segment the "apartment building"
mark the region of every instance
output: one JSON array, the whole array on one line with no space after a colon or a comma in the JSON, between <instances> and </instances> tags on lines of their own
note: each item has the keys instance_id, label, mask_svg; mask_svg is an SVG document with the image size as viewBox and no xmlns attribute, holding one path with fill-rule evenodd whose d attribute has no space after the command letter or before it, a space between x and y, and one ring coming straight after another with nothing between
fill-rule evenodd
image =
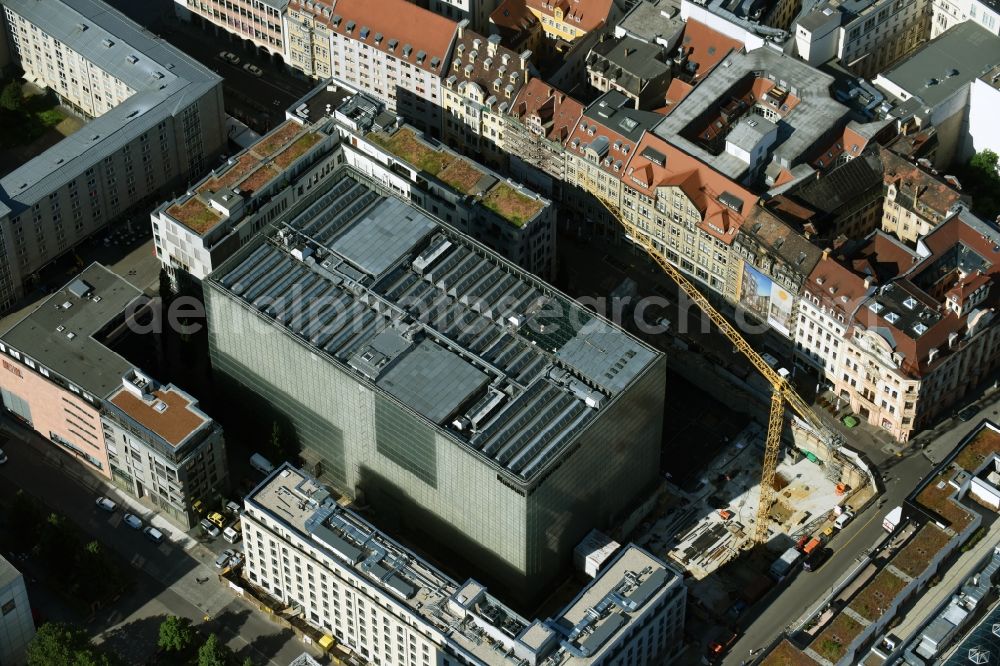
<instances>
[{"instance_id":1,"label":"apartment building","mask_svg":"<svg viewBox=\"0 0 1000 666\"><path fill-rule=\"evenodd\" d=\"M459 22L457 30L456 43L450 65L442 87L443 113L443 140L461 152L489 165L501 169L507 169L507 158L503 148L506 119L522 87L530 78L530 51L517 53L501 45L500 35L485 37L468 29L464 22Z\"/></svg>"},{"instance_id":2,"label":"apartment building","mask_svg":"<svg viewBox=\"0 0 1000 666\"><path fill-rule=\"evenodd\" d=\"M758 197L663 141L654 134L646 133L618 174L621 181L621 215L629 227L629 235L646 235L668 261L718 294L724 291L730 269L730 248L743 221Z\"/></svg>"},{"instance_id":3,"label":"apartment building","mask_svg":"<svg viewBox=\"0 0 1000 666\"><path fill-rule=\"evenodd\" d=\"M732 266L726 286L725 296L732 303L736 304L756 322L764 322L786 337L794 337L799 295L821 256L820 248L796 226L785 222L770 208L760 202L749 210L732 243L729 260Z\"/></svg>"},{"instance_id":4,"label":"apartment building","mask_svg":"<svg viewBox=\"0 0 1000 666\"><path fill-rule=\"evenodd\" d=\"M589 82L596 89L605 92L614 89L628 96L636 109L656 110L663 107L667 89L672 79L672 66L666 62L662 48L628 36L619 38L605 39L593 47L587 57L586 64Z\"/></svg>"},{"instance_id":5,"label":"apartment building","mask_svg":"<svg viewBox=\"0 0 1000 666\"><path fill-rule=\"evenodd\" d=\"M915 250L879 230L860 242L846 245L817 264L803 299L796 342L804 358L822 369L833 391L850 405L854 412L903 443L958 401L997 365L1000 337L990 317L991 286L997 269L991 259L1000 234L959 205L950 217L918 242Z\"/></svg>"},{"instance_id":6,"label":"apartment building","mask_svg":"<svg viewBox=\"0 0 1000 666\"><path fill-rule=\"evenodd\" d=\"M631 504L657 481L664 384L663 356L482 246L399 198L381 193L345 167L318 203L246 245L204 282L210 330L210 355L220 383L257 400L291 422L311 470L349 496L362 496L383 525L391 524L452 561L458 557L520 598L537 598L569 563L574 545L591 529L605 527L635 508Z\"/></svg>"},{"instance_id":7,"label":"apartment building","mask_svg":"<svg viewBox=\"0 0 1000 666\"><path fill-rule=\"evenodd\" d=\"M7 666L23 666L26 662L26 650L35 633L33 616L22 573L0 554L0 664Z\"/></svg>"},{"instance_id":8,"label":"apartment building","mask_svg":"<svg viewBox=\"0 0 1000 666\"><path fill-rule=\"evenodd\" d=\"M286 464L274 472L246 498L242 520L246 558L243 574L250 584L300 611L303 619L370 663L415 666L474 664L478 666L631 664L637 666L671 664L679 654L683 635L686 591L681 574L637 546L625 546L573 600L550 618L529 620L514 612L473 578L459 584L350 509L341 507L318 481Z\"/></svg>"},{"instance_id":9,"label":"apartment building","mask_svg":"<svg viewBox=\"0 0 1000 666\"><path fill-rule=\"evenodd\" d=\"M199 500L209 500L228 490L226 465L221 429L199 409L193 397L170 385L160 386L115 350L119 342L148 328L153 317L150 298L100 264L93 264L0 337L3 370L0 374L0 392L5 410L94 473L99 474L187 530L193 523L193 504Z\"/></svg>"},{"instance_id":10,"label":"apartment building","mask_svg":"<svg viewBox=\"0 0 1000 666\"><path fill-rule=\"evenodd\" d=\"M540 79L535 78L530 80L521 90L507 118L502 147L509 157L511 171L519 181L525 183L534 189L554 197L560 192L565 176L565 165L564 144L574 130L584 111L584 105Z\"/></svg>"},{"instance_id":11,"label":"apartment building","mask_svg":"<svg viewBox=\"0 0 1000 666\"><path fill-rule=\"evenodd\" d=\"M102 422L113 483L134 497L145 499L163 515L185 529L194 528L200 517L196 506L221 505L224 491L229 487L227 462L222 429L199 408L197 399L172 384L163 385L141 371L132 369L122 377L121 386L107 397L102 415Z\"/></svg>"},{"instance_id":12,"label":"apartment building","mask_svg":"<svg viewBox=\"0 0 1000 666\"><path fill-rule=\"evenodd\" d=\"M995 35L1000 35L1000 7L990 0L931 0L931 10L932 14L930 38L934 39L954 26L967 21L972 21Z\"/></svg>"},{"instance_id":13,"label":"apartment building","mask_svg":"<svg viewBox=\"0 0 1000 666\"><path fill-rule=\"evenodd\" d=\"M809 13L799 18L795 26L795 42L798 55L810 65L817 66L835 58L846 68L860 77L871 78L924 43L930 34L930 0L829 0L816 4Z\"/></svg>"},{"instance_id":14,"label":"apartment building","mask_svg":"<svg viewBox=\"0 0 1000 666\"><path fill-rule=\"evenodd\" d=\"M653 127L661 118L658 114L635 109L630 99L615 89L604 94L584 110L582 117L564 145L566 165L563 203L579 215L573 223L577 233L615 238L621 237L617 217L604 206L620 207L622 203L622 180L626 163L631 159L645 132Z\"/></svg>"},{"instance_id":15,"label":"apartment building","mask_svg":"<svg viewBox=\"0 0 1000 666\"><path fill-rule=\"evenodd\" d=\"M238 36L270 54L280 56L284 55L283 18L288 4L288 0L174 0L176 13L182 20L191 21L194 16L206 23Z\"/></svg>"},{"instance_id":16,"label":"apartment building","mask_svg":"<svg viewBox=\"0 0 1000 666\"><path fill-rule=\"evenodd\" d=\"M971 20L952 27L892 67L878 74L872 82L886 94L887 101L893 104L889 117L900 122L911 122L918 129L935 128L938 145L933 162L933 168L944 171L950 168L954 160L965 161L976 151L1000 143L989 131L983 132L981 122L970 126L971 90L975 86L981 94L984 89L976 85L979 78L1000 64L1000 37ZM979 115L990 107L978 108Z\"/></svg>"},{"instance_id":17,"label":"apartment building","mask_svg":"<svg viewBox=\"0 0 1000 666\"><path fill-rule=\"evenodd\" d=\"M417 128L433 136L441 136L443 99L441 88L457 32L457 23L404 0L385 0L375 3L364 0L339 0L334 3L323 0L291 0L284 21L286 44L285 60L290 66L318 79L337 78L385 101L390 109L403 115Z\"/></svg>"},{"instance_id":18,"label":"apartment building","mask_svg":"<svg viewBox=\"0 0 1000 666\"><path fill-rule=\"evenodd\" d=\"M618 9L613 0L508 0L504 4L523 3L529 12L534 15L540 24L547 39L570 43L583 38L592 33L613 24L614 20L617 16Z\"/></svg>"},{"instance_id":19,"label":"apartment building","mask_svg":"<svg viewBox=\"0 0 1000 666\"><path fill-rule=\"evenodd\" d=\"M759 48L745 53L733 52L721 57L724 66L715 66L670 111L653 130L659 137L729 178L751 189L768 189L779 183L787 183L813 172L812 162L841 138L850 119L850 109L832 96L833 78L800 61L769 48Z\"/></svg>"},{"instance_id":20,"label":"apartment building","mask_svg":"<svg viewBox=\"0 0 1000 666\"><path fill-rule=\"evenodd\" d=\"M4 20L12 54L28 79L53 91L65 103L93 121L0 179L0 188L7 193L0 208L0 311L10 308L41 269L117 219L158 198L167 189L184 183L191 174L198 173L219 154L225 143L221 78L98 0L4 0Z\"/></svg>"},{"instance_id":21,"label":"apartment building","mask_svg":"<svg viewBox=\"0 0 1000 666\"><path fill-rule=\"evenodd\" d=\"M930 161L922 158L916 163L910 162L883 147L881 157L884 167L884 187L885 193L881 229L912 245L928 234L939 224L951 216L954 206L962 201L961 193L953 187L960 185L954 177L948 176L941 178L930 170ZM949 178L953 185L945 180Z\"/></svg>"}]
</instances>

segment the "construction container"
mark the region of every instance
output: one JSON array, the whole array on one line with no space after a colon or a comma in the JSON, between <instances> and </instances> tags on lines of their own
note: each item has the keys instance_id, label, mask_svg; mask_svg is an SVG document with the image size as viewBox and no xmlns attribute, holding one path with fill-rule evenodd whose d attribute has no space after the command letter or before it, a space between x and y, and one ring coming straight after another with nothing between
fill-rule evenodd
<instances>
[{"instance_id":1,"label":"construction container","mask_svg":"<svg viewBox=\"0 0 1000 666\"><path fill-rule=\"evenodd\" d=\"M592 530L580 543L574 550L574 563L576 567L590 577L595 578L602 567L620 547L620 544L598 530Z\"/></svg>"},{"instance_id":2,"label":"construction container","mask_svg":"<svg viewBox=\"0 0 1000 666\"><path fill-rule=\"evenodd\" d=\"M820 538L813 538L803 546L802 551L805 555L809 555L811 553L816 549L821 546L823 542Z\"/></svg>"}]
</instances>

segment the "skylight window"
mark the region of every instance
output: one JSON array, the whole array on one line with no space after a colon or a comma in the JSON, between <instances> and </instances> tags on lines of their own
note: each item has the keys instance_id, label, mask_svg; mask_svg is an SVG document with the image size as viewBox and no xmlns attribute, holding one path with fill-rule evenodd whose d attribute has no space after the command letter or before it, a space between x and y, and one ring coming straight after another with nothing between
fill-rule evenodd
<instances>
[{"instance_id":1,"label":"skylight window","mask_svg":"<svg viewBox=\"0 0 1000 666\"><path fill-rule=\"evenodd\" d=\"M913 331L918 337L927 331L927 326L923 324L918 322L913 327Z\"/></svg>"},{"instance_id":2,"label":"skylight window","mask_svg":"<svg viewBox=\"0 0 1000 666\"><path fill-rule=\"evenodd\" d=\"M876 301L872 301L868 306L871 311L877 314L881 312L885 308L882 304Z\"/></svg>"},{"instance_id":3,"label":"skylight window","mask_svg":"<svg viewBox=\"0 0 1000 666\"><path fill-rule=\"evenodd\" d=\"M917 301L912 297L908 297L903 302L904 306L911 310L913 310L917 305Z\"/></svg>"},{"instance_id":4,"label":"skylight window","mask_svg":"<svg viewBox=\"0 0 1000 666\"><path fill-rule=\"evenodd\" d=\"M900 314L893 312L889 312L885 315L885 319L890 323L894 324L899 320Z\"/></svg>"}]
</instances>

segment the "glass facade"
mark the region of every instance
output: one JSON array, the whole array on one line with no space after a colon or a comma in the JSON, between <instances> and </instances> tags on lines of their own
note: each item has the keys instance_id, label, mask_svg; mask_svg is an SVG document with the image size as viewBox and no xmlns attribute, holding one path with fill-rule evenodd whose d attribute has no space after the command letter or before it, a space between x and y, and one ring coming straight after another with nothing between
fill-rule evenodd
<instances>
[{"instance_id":1,"label":"glass facade","mask_svg":"<svg viewBox=\"0 0 1000 666\"><path fill-rule=\"evenodd\" d=\"M386 530L403 530L437 558L474 566L478 577L525 599L541 592L559 571L569 568L573 548L591 528L608 529L653 486L658 476L666 358L662 357L645 369L635 384L602 409L562 456L558 456L528 484L484 458L394 399L272 323L209 280L205 284L211 358L215 374L253 391L291 423L305 456L322 460L320 479L353 497L362 492L377 525Z\"/></svg>"}]
</instances>

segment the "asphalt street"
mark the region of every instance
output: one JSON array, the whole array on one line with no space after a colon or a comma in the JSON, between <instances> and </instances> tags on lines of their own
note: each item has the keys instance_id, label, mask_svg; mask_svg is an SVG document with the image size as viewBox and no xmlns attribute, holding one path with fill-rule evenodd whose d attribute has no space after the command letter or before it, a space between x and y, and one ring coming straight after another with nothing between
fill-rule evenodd
<instances>
[{"instance_id":1,"label":"asphalt street","mask_svg":"<svg viewBox=\"0 0 1000 666\"><path fill-rule=\"evenodd\" d=\"M884 533L881 524L885 514L911 493L918 481L930 473L983 418L1000 421L1000 393L993 393L975 403L982 409L975 418L967 422L952 419L940 425L941 435L924 443L922 448L913 447L904 457L891 459L881 466L887 478L883 506L871 506L831 540L830 545L835 554L818 572L799 571L791 583L778 587L755 607L742 621L744 631L723 662L727 666L738 666L750 657L750 651L763 648L808 610L820 602L839 579L856 565L858 556L872 547Z\"/></svg>"},{"instance_id":2,"label":"asphalt street","mask_svg":"<svg viewBox=\"0 0 1000 666\"><path fill-rule=\"evenodd\" d=\"M0 499L7 500L20 488L66 516L84 532L111 549L134 568L135 587L112 607L99 611L87 626L88 633L108 642L132 664L146 663L156 650L156 632L160 621L168 614L183 616L219 634L241 658L249 657L257 664L285 665L307 649L289 630L276 626L232 592L224 581L218 580L213 563L216 552L230 545L220 541L204 544L189 539L178 529L158 546L147 540L141 533L122 524L124 502L122 496L46 442L38 436L5 419L0 424L8 440L4 447L9 461L0 468ZM42 616L66 620L52 591L43 588L44 581L32 581L29 574L29 598L38 593ZM119 503L119 510L110 515L93 504L98 495L110 496ZM31 571L30 560L21 565ZM187 542L187 551L176 542ZM150 516L139 513L147 523Z\"/></svg>"}]
</instances>

